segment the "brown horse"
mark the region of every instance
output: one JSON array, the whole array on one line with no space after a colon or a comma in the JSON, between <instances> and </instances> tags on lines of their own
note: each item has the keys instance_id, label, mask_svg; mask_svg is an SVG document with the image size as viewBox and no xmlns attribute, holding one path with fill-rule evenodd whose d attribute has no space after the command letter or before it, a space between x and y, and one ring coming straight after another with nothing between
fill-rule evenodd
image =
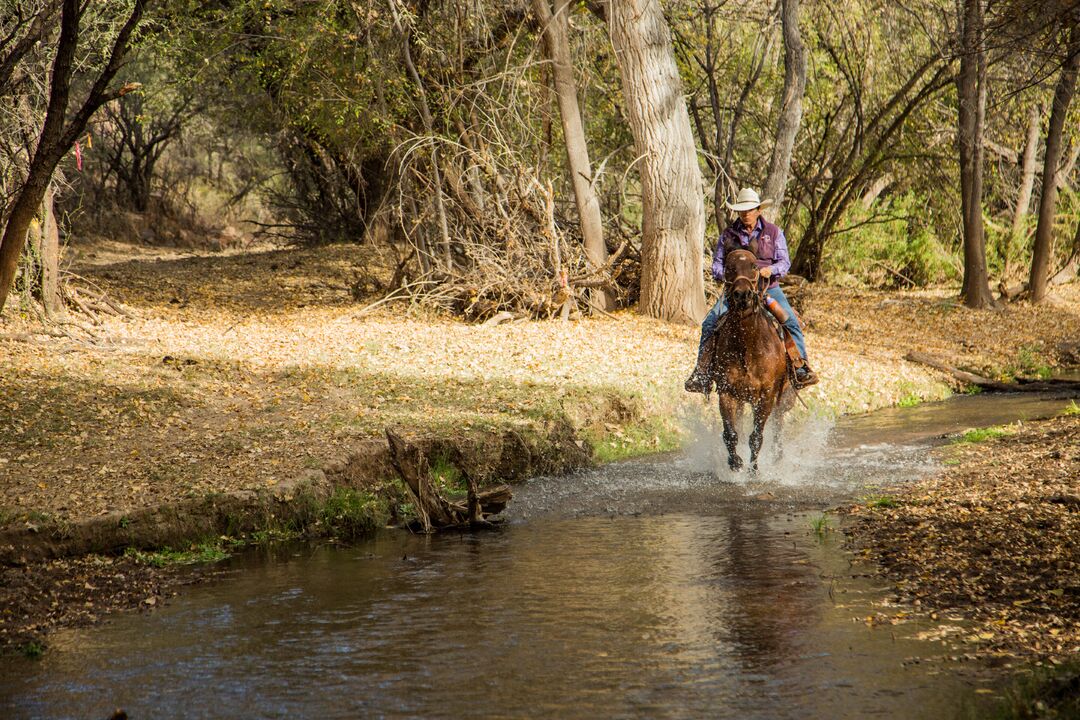
<instances>
[{"instance_id":1,"label":"brown horse","mask_svg":"<svg viewBox=\"0 0 1080 720\"><path fill-rule=\"evenodd\" d=\"M729 467L738 471L744 463L736 451L738 421L745 403L749 403L753 409L754 428L750 436L750 470L756 471L765 425L774 409L778 410L776 426L778 450L783 415L792 405L791 393L784 393L790 385L786 348L771 322L762 301L764 278L760 277L754 253L742 249L728 252L725 258L725 277L728 308L708 341L712 346L711 362L708 373L716 385Z\"/></svg>"}]
</instances>

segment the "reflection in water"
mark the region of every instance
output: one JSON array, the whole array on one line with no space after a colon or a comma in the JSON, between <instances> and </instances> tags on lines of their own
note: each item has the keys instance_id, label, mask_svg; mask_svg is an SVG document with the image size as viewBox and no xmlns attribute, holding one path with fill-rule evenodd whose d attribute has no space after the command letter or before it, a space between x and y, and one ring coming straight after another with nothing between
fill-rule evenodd
<instances>
[{"instance_id":1,"label":"reflection in water","mask_svg":"<svg viewBox=\"0 0 1080 720\"><path fill-rule=\"evenodd\" d=\"M117 705L134 717L354 717L359 714L430 717L488 716L613 717L940 717L953 708L955 680L924 677L900 664L907 656L926 653L926 645L852 622L852 617L869 613L868 589L848 580L849 603L830 602L826 577L847 569L842 556L807 533L805 517L786 522L743 511L717 516L686 515L576 519L513 525L488 534L427 538L389 533L358 549L315 549L300 560L270 561L249 557L229 580L197 590L152 615L119 617L107 626L57 635L56 650L39 663L9 663L0 685L6 717L104 717Z\"/></svg>"}]
</instances>

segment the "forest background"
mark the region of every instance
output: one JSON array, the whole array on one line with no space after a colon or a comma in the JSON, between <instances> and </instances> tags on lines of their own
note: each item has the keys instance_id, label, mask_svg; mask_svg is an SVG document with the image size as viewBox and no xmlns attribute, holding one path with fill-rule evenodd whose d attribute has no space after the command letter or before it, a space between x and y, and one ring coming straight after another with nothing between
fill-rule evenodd
<instances>
[{"instance_id":1,"label":"forest background","mask_svg":"<svg viewBox=\"0 0 1080 720\"><path fill-rule=\"evenodd\" d=\"M388 294L482 320L501 311L542 318L590 305L598 312L637 304L644 314L695 323L704 310L703 261L727 215L722 202L742 186L762 187L793 248L795 274L840 285L904 288L961 284L961 298L972 308L1045 295L1047 285L1075 277L1080 236L1076 170L1080 147L1074 92L1080 55L1080 7L1064 0L837 2L826 0L622 2L351 1L243 2L4 0L0 21L0 198L4 231L0 253L0 303L12 289L22 308L93 310L98 299L63 267L59 240L96 235L150 243L224 247L272 237L292 243L354 242L355 294Z\"/></svg>"}]
</instances>

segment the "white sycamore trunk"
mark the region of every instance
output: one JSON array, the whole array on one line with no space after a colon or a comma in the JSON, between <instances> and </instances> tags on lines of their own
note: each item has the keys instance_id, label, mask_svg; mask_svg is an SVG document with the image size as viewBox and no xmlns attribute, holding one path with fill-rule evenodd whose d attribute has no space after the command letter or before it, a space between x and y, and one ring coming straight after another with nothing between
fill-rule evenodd
<instances>
[{"instance_id":1,"label":"white sycamore trunk","mask_svg":"<svg viewBox=\"0 0 1080 720\"><path fill-rule=\"evenodd\" d=\"M642 183L643 217L641 252L641 313L666 320L697 324L705 312L702 259L705 225L703 185L680 76L675 62L670 34L658 0L609 0L607 18L620 72L625 103L638 157L637 167Z\"/></svg>"}]
</instances>

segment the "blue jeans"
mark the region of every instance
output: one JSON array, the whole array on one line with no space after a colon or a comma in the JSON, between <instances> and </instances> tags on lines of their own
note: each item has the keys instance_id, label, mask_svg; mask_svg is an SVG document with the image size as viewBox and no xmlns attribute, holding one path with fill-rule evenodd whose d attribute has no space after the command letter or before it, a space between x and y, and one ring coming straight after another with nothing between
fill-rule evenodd
<instances>
[{"instance_id":1,"label":"blue jeans","mask_svg":"<svg viewBox=\"0 0 1080 720\"><path fill-rule=\"evenodd\" d=\"M781 288L777 286L767 290L767 294L778 302L788 315L788 319L783 326L790 332L798 350L803 359L807 359L804 336L794 313ZM702 324L702 330L699 348L699 356L709 338L712 334L721 316L727 312L726 295L721 297L706 316Z\"/></svg>"}]
</instances>

